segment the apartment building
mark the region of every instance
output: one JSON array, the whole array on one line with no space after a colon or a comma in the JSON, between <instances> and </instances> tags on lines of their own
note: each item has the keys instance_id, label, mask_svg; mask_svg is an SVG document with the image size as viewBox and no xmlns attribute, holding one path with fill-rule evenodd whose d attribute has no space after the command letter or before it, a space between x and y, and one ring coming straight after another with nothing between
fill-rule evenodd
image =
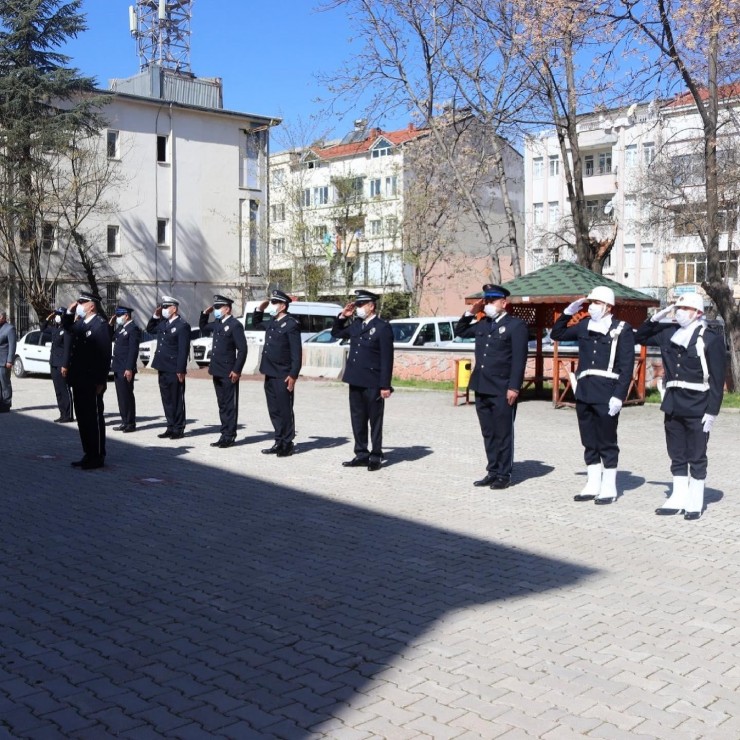
<instances>
[{"instance_id":1,"label":"apartment building","mask_svg":"<svg viewBox=\"0 0 740 740\"><path fill-rule=\"evenodd\" d=\"M274 154L270 158L270 273L273 283L299 296L339 298L360 287L384 294L411 292L418 277L418 260L409 247L409 187L414 176L413 157L430 133L411 124L402 130L388 131L366 127L365 121L356 121L355 128L341 140ZM490 252L482 245L482 237L469 217L460 209L454 213L454 225L445 255L430 271L419 309L420 313L441 314L461 310L464 296L486 279L490 272ZM522 156L505 144L505 155L511 182L511 196L520 215L523 204ZM501 201L490 197L484 206L490 217L490 227L504 244L506 232Z\"/></svg>"},{"instance_id":2,"label":"apartment building","mask_svg":"<svg viewBox=\"0 0 740 740\"><path fill-rule=\"evenodd\" d=\"M604 275L663 300L673 300L684 292L702 292L699 284L705 275L706 259L694 220L701 214L704 195L701 146L701 120L687 95L666 102L638 105L583 116L578 125L580 149L583 161L585 199L592 235L599 239L617 238L604 268ZM558 140L552 131L525 139L526 269L530 271L559 259L575 259L572 250L567 247L570 211ZM728 237L734 227L734 217L727 213L719 247L726 254L727 278L734 283L737 278L737 251L727 252ZM725 126L724 147L729 149L737 138L737 127ZM732 121L731 104L725 108L726 122Z\"/></svg>"}]
</instances>

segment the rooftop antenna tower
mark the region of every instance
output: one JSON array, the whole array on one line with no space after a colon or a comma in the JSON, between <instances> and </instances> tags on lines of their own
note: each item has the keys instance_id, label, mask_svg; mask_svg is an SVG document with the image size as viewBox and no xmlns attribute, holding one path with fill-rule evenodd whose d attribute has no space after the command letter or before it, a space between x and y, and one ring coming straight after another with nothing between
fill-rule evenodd
<instances>
[{"instance_id":1,"label":"rooftop antenna tower","mask_svg":"<svg viewBox=\"0 0 740 740\"><path fill-rule=\"evenodd\" d=\"M193 0L136 0L136 4L129 7L129 20L131 36L136 40L141 72L153 65L191 75L190 62L190 31Z\"/></svg>"}]
</instances>

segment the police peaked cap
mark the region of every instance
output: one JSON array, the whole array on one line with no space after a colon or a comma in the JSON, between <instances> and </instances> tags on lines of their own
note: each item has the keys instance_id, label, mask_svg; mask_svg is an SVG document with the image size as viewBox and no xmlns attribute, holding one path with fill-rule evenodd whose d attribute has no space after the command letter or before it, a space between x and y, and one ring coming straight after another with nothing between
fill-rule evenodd
<instances>
[{"instance_id":1,"label":"police peaked cap","mask_svg":"<svg viewBox=\"0 0 740 740\"><path fill-rule=\"evenodd\" d=\"M174 306L179 306L179 301L173 297L169 296L163 295L161 299L161 307Z\"/></svg>"},{"instance_id":2,"label":"police peaked cap","mask_svg":"<svg viewBox=\"0 0 740 740\"><path fill-rule=\"evenodd\" d=\"M361 304L369 302L377 303L379 299L379 296L369 291L365 290L356 290L355 295L354 304Z\"/></svg>"},{"instance_id":3,"label":"police peaked cap","mask_svg":"<svg viewBox=\"0 0 740 740\"><path fill-rule=\"evenodd\" d=\"M133 315L133 308L120 305L115 308L115 316L122 316L126 314Z\"/></svg>"},{"instance_id":4,"label":"police peaked cap","mask_svg":"<svg viewBox=\"0 0 740 740\"><path fill-rule=\"evenodd\" d=\"M77 302L81 303L93 301L100 304L101 299L98 295L89 291L80 291L78 295Z\"/></svg>"},{"instance_id":5,"label":"police peaked cap","mask_svg":"<svg viewBox=\"0 0 740 740\"><path fill-rule=\"evenodd\" d=\"M66 309L63 307L59 307L54 310L54 313L61 316L66 314Z\"/></svg>"},{"instance_id":6,"label":"police peaked cap","mask_svg":"<svg viewBox=\"0 0 740 740\"><path fill-rule=\"evenodd\" d=\"M292 299L284 292L280 290L274 289L269 300L274 301L278 301L286 304L287 305L291 303Z\"/></svg>"},{"instance_id":7,"label":"police peaked cap","mask_svg":"<svg viewBox=\"0 0 740 740\"><path fill-rule=\"evenodd\" d=\"M510 291L506 289L501 286L492 284L486 284L482 286L482 290L485 298L504 298L510 296Z\"/></svg>"},{"instance_id":8,"label":"police peaked cap","mask_svg":"<svg viewBox=\"0 0 740 740\"><path fill-rule=\"evenodd\" d=\"M213 306L216 307L223 306L227 306L231 307L234 301L231 299L222 295L213 295Z\"/></svg>"}]
</instances>

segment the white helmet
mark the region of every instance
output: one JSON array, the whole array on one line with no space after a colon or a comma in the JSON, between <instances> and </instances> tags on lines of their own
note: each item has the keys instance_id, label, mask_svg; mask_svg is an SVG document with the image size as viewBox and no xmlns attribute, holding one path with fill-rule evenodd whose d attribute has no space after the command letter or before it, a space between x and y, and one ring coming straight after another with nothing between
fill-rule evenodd
<instances>
[{"instance_id":1,"label":"white helmet","mask_svg":"<svg viewBox=\"0 0 740 740\"><path fill-rule=\"evenodd\" d=\"M615 296L613 290L605 286L598 286L593 288L587 297L587 300L597 300L609 305L614 306L615 304Z\"/></svg>"},{"instance_id":2,"label":"white helmet","mask_svg":"<svg viewBox=\"0 0 740 740\"><path fill-rule=\"evenodd\" d=\"M675 304L676 307L682 307L691 308L699 311L704 312L704 302L703 298L700 294L693 292L695 293L686 293L681 295L678 299Z\"/></svg>"}]
</instances>

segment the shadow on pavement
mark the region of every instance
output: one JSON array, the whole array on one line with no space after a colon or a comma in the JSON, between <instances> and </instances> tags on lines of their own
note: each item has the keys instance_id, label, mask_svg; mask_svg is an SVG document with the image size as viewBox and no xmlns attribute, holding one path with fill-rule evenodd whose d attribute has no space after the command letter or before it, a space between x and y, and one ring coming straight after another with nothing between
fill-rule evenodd
<instances>
[{"instance_id":1,"label":"shadow on pavement","mask_svg":"<svg viewBox=\"0 0 740 740\"><path fill-rule=\"evenodd\" d=\"M107 444L111 468L86 472L72 470L67 462L79 454L79 441L68 435L53 459L16 455L4 459L4 476L17 482L0 497L0 582L5 598L0 617L0 726L17 736L54 731L64 736L117 733L128 728L177 735L177 727L201 726L204 736L305 738L347 705L444 615L474 605L530 596L589 577L595 570L362 508L362 491L356 506L172 457L186 448L149 448L145 454L112 435ZM60 440L55 425L14 414L10 430L16 439L33 439L43 450Z\"/></svg>"}]
</instances>

